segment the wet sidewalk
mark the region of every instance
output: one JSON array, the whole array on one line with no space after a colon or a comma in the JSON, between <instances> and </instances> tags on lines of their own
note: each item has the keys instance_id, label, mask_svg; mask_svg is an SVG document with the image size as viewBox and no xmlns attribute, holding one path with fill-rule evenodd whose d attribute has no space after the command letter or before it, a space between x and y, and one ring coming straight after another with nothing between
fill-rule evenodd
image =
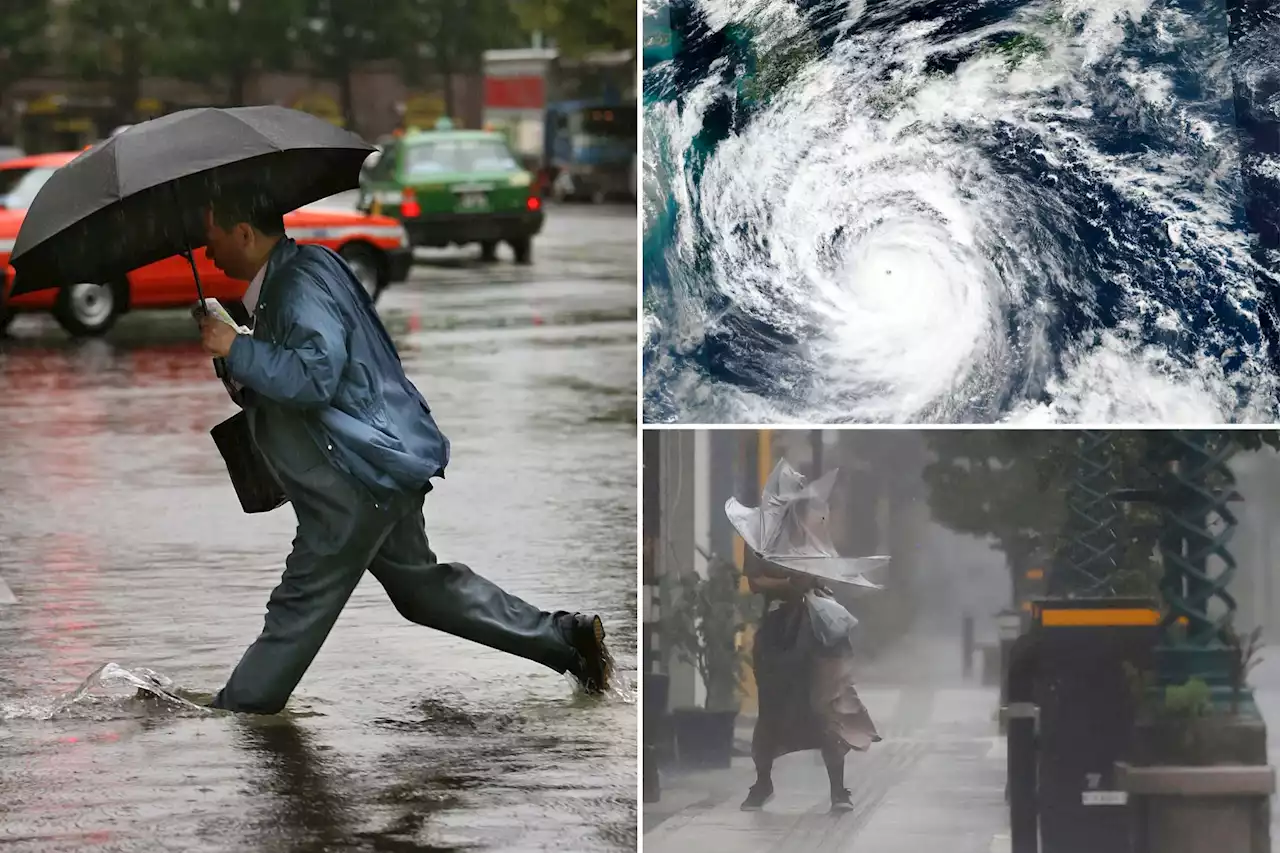
<instances>
[{"instance_id":1,"label":"wet sidewalk","mask_svg":"<svg viewBox=\"0 0 1280 853\"><path fill-rule=\"evenodd\" d=\"M775 796L762 812L744 813L738 808L755 776L749 757L736 757L731 769L688 774L664 774L661 801L644 804L644 849L649 853L702 850L730 853L840 853L853 850L880 853L916 853L927 850L946 850L950 853L985 853L1008 850L1007 809L1004 801L1005 747L994 722L998 691L966 682L960 677L957 646L944 638L914 636L865 668L859 691L885 739L865 754L851 753L846 760L846 786L852 791L853 811L832 815L825 771L818 753L798 753L779 760L774 769ZM738 736L749 738L751 719L741 721Z\"/></svg>"}]
</instances>

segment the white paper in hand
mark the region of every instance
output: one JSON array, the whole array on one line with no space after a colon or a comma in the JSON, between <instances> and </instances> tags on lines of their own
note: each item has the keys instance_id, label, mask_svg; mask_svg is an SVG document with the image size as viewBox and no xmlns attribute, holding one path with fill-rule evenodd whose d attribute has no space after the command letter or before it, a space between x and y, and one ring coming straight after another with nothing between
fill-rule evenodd
<instances>
[{"instance_id":1,"label":"white paper in hand","mask_svg":"<svg viewBox=\"0 0 1280 853\"><path fill-rule=\"evenodd\" d=\"M238 334L248 335L253 334L251 330L244 326L237 324L232 317L216 298L205 298L204 303L204 313L234 328ZM199 318L202 310L199 303L191 309L193 317Z\"/></svg>"}]
</instances>

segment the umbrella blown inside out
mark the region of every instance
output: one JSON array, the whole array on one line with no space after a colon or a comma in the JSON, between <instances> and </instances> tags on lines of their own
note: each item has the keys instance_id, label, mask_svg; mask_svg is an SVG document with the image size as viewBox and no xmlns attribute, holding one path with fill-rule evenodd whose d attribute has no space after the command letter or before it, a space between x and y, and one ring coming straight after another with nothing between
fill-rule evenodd
<instances>
[{"instance_id":1,"label":"umbrella blown inside out","mask_svg":"<svg viewBox=\"0 0 1280 853\"><path fill-rule=\"evenodd\" d=\"M851 593L866 593L884 588L866 577L867 572L887 566L891 558L883 556L849 558L838 555L828 527L830 497L838 472L836 468L810 484L784 459L779 461L766 483L758 507L747 507L731 496L726 503L725 511L729 521L743 538L746 545L770 563L788 571L803 573L846 586Z\"/></svg>"}]
</instances>

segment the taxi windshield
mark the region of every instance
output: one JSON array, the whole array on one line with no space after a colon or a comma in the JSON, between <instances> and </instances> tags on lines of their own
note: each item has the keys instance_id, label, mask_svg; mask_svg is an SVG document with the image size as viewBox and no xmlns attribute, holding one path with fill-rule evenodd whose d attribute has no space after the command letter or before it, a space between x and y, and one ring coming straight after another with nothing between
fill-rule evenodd
<instances>
[{"instance_id":1,"label":"taxi windshield","mask_svg":"<svg viewBox=\"0 0 1280 853\"><path fill-rule=\"evenodd\" d=\"M458 139L415 142L407 146L405 162L407 174L411 176L423 176L435 174L505 171L518 170L518 165L504 142L499 139Z\"/></svg>"},{"instance_id":2,"label":"taxi windshield","mask_svg":"<svg viewBox=\"0 0 1280 853\"><path fill-rule=\"evenodd\" d=\"M11 209L28 209L39 190L56 170L52 168L44 167L42 168L20 168L0 169L0 207Z\"/></svg>"}]
</instances>

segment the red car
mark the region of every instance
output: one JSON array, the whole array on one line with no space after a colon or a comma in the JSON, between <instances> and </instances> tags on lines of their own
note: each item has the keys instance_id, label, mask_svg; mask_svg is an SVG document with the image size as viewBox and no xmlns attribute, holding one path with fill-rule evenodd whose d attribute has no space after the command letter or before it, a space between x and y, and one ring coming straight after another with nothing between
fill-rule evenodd
<instances>
[{"instance_id":1,"label":"red car","mask_svg":"<svg viewBox=\"0 0 1280 853\"><path fill-rule=\"evenodd\" d=\"M184 256L178 255L134 270L117 281L86 283L10 297L14 271L8 262L27 207L54 171L72 160L80 152L65 152L24 157L0 163L0 263L6 274L0 289L0 333L19 312L49 311L72 336L103 335L123 313L138 309L168 309L191 306L197 299L190 265ZM375 300L389 284L406 280L412 263L412 250L404 228L395 219L356 212L302 208L284 216L287 233L301 243L320 243L340 253ZM203 249L194 252L204 294L224 302L241 299L249 283L230 279L205 258Z\"/></svg>"}]
</instances>

